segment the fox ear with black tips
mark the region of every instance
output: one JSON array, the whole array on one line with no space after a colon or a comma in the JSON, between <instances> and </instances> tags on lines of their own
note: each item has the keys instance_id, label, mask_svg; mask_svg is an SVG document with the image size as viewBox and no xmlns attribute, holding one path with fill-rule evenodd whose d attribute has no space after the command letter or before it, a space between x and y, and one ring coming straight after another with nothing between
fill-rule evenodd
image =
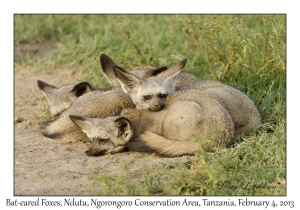
<instances>
[{"instance_id":1,"label":"fox ear with black tips","mask_svg":"<svg viewBox=\"0 0 300 210\"><path fill-rule=\"evenodd\" d=\"M91 86L88 82L82 82L78 84L73 87L73 89L69 92L68 97L71 99L75 99L83 95L84 94L85 94L94 90L95 90L95 88Z\"/></svg>"},{"instance_id":2,"label":"fox ear with black tips","mask_svg":"<svg viewBox=\"0 0 300 210\"><path fill-rule=\"evenodd\" d=\"M113 66L117 66L117 65L110 57L105 54L101 54L100 57L100 61L103 71L104 72L107 79L111 86L116 87L120 87L120 84L117 79L113 69Z\"/></svg>"},{"instance_id":3,"label":"fox ear with black tips","mask_svg":"<svg viewBox=\"0 0 300 210\"><path fill-rule=\"evenodd\" d=\"M48 98L52 96L57 89L58 88L54 86L40 80L37 80L37 84L39 88Z\"/></svg>"},{"instance_id":4,"label":"fox ear with black tips","mask_svg":"<svg viewBox=\"0 0 300 210\"><path fill-rule=\"evenodd\" d=\"M121 86L125 93L131 93L132 90L136 87L140 85L142 81L143 80L138 77L133 75L128 72L120 67L116 66L113 67L116 76Z\"/></svg>"}]
</instances>

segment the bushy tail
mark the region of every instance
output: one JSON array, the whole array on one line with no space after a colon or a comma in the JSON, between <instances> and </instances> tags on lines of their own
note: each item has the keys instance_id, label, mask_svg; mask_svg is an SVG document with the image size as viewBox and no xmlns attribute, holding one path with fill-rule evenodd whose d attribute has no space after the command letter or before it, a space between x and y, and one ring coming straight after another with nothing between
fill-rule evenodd
<instances>
[{"instance_id":1,"label":"bushy tail","mask_svg":"<svg viewBox=\"0 0 300 210\"><path fill-rule=\"evenodd\" d=\"M245 124L240 125L236 126L235 131L236 135L250 135L255 129L260 127L261 125L261 119L258 111L256 110L252 111L254 112L248 112L250 113Z\"/></svg>"},{"instance_id":2,"label":"bushy tail","mask_svg":"<svg viewBox=\"0 0 300 210\"><path fill-rule=\"evenodd\" d=\"M42 130L42 134L46 137L56 140L66 143L73 143L81 141L85 142L89 140L88 139L84 133L72 122L68 116L69 115L65 115L46 126L46 128Z\"/></svg>"},{"instance_id":3,"label":"bushy tail","mask_svg":"<svg viewBox=\"0 0 300 210\"><path fill-rule=\"evenodd\" d=\"M169 140L161 136L151 132L147 131L145 133L134 139L127 144L127 147L131 150L142 152L152 152L160 155L167 156L193 155L194 153L199 151L200 149L200 145L198 142L192 141L179 141Z\"/></svg>"}]
</instances>

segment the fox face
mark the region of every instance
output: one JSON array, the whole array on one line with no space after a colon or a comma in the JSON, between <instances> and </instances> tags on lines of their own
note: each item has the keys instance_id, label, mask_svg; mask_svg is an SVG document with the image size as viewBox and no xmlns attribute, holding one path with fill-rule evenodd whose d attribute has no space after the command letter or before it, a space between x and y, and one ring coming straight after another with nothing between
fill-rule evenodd
<instances>
[{"instance_id":1,"label":"fox face","mask_svg":"<svg viewBox=\"0 0 300 210\"><path fill-rule=\"evenodd\" d=\"M69 117L73 122L76 125L85 133L91 141L91 144L86 152L88 156L98 155L102 155L110 153L114 153L122 151L125 147L125 145L131 138L133 134L133 131L131 123L127 118L123 117L109 117L104 119L96 118L91 118L79 116L70 115Z\"/></svg>"},{"instance_id":2,"label":"fox face","mask_svg":"<svg viewBox=\"0 0 300 210\"><path fill-rule=\"evenodd\" d=\"M46 97L49 105L50 107L50 112L54 118L55 117L56 117L71 106L76 99L81 96L96 89L86 82L82 82L78 84L74 85L69 85L58 88L54 86L40 80L39 81L38 79L37 84L39 88L43 93Z\"/></svg>"},{"instance_id":3,"label":"fox face","mask_svg":"<svg viewBox=\"0 0 300 210\"><path fill-rule=\"evenodd\" d=\"M156 77L140 78L127 72L119 67L114 67L115 73L120 82L122 88L124 92L130 95L132 99L134 104L136 104L137 108L143 109L147 109L151 111L158 111L162 109L165 105L166 99L169 93L173 91L173 87L171 83L167 83L167 81L163 81Z\"/></svg>"},{"instance_id":4,"label":"fox face","mask_svg":"<svg viewBox=\"0 0 300 210\"><path fill-rule=\"evenodd\" d=\"M134 90L128 92L131 96L133 100L137 107L143 109L147 109L151 111L159 111L164 108L166 101L167 97L170 93L174 91L173 86L169 86L165 84L157 78L155 77L151 77L149 78L143 82L139 83L139 87L138 87Z\"/></svg>"},{"instance_id":5,"label":"fox face","mask_svg":"<svg viewBox=\"0 0 300 210\"><path fill-rule=\"evenodd\" d=\"M150 67L146 67L136 68L133 72L129 72L120 67L110 58L107 55L103 54L100 57L100 62L103 70L111 85L116 87L117 86L121 86L124 92L130 95L137 108L143 109L147 109L151 111L158 111L164 108L166 101L167 96L171 93L175 91L177 79L177 76L184 66L185 66L187 59L184 59L177 64L172 66L168 69L165 67L158 68Z\"/></svg>"},{"instance_id":6,"label":"fox face","mask_svg":"<svg viewBox=\"0 0 300 210\"><path fill-rule=\"evenodd\" d=\"M176 85L177 76L181 69L171 74L166 76L165 78L160 76L160 73L156 76L152 76L148 78L141 78L135 75L130 73L118 66L114 66L114 71L117 78L124 92L130 95L134 103L136 104L137 108L146 109L153 111L158 111L164 108L166 102L167 96L171 93L175 91Z\"/></svg>"}]
</instances>

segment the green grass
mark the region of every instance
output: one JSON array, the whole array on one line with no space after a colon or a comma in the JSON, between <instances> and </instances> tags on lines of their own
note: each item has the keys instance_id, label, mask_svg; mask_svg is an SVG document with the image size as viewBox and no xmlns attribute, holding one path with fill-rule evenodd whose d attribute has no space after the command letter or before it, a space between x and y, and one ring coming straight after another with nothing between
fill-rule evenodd
<instances>
[{"instance_id":1,"label":"green grass","mask_svg":"<svg viewBox=\"0 0 300 210\"><path fill-rule=\"evenodd\" d=\"M42 57L29 56L17 65L25 66L29 65L38 71L45 71L57 68L71 68L88 76L84 79L99 87L107 87L108 83L104 77L99 62L100 53L105 53L115 60L117 64L127 69L140 65L169 66L186 57L188 61L185 71L190 72L204 79L217 80L237 88L247 94L256 104L261 114L263 123L262 127L250 136L242 137L243 141L228 149L221 149L213 153L197 154L180 163L166 164L154 169L149 166L145 167L138 176L131 174L130 167L134 162L124 163L124 167L118 175L112 176L96 171L92 171L89 178L90 182L101 187L99 194L155 195L285 195L286 163L286 21L286 15L15 15L15 45L24 44L42 43L49 39L57 42L57 47L48 54ZM254 184L275 186L275 189L253 189ZM240 187L241 183L249 183L248 189L244 189ZM235 189L224 189L224 186L239 186Z\"/></svg>"}]
</instances>

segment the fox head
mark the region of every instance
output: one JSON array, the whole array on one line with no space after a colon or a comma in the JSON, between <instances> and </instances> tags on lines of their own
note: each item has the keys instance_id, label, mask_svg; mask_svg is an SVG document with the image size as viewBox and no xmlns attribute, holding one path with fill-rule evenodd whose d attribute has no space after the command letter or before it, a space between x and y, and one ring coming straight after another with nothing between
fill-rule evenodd
<instances>
[{"instance_id":1,"label":"fox head","mask_svg":"<svg viewBox=\"0 0 300 210\"><path fill-rule=\"evenodd\" d=\"M57 116L70 107L76 99L82 95L92 91L96 89L86 82L82 82L78 84L74 85L69 85L58 88L54 86L40 80L37 80L37 84L39 88L43 93L46 97L49 105L50 107L50 112L54 117Z\"/></svg>"},{"instance_id":2,"label":"fox head","mask_svg":"<svg viewBox=\"0 0 300 210\"><path fill-rule=\"evenodd\" d=\"M115 74L124 92L130 95L137 108L147 109L153 111L158 111L164 108L166 100L168 95L176 90L176 86L177 76L184 66L186 62L186 58L179 63L175 65L169 69L162 71L157 75L146 78L142 78L127 71L117 66L113 67Z\"/></svg>"},{"instance_id":3,"label":"fox head","mask_svg":"<svg viewBox=\"0 0 300 210\"><path fill-rule=\"evenodd\" d=\"M116 153L121 151L125 148L125 144L130 140L133 134L133 131L131 123L127 118L123 117L109 117L104 119L96 118L91 118L79 116L70 115L69 117L73 122L76 125L85 133L91 141L89 148L86 152L88 156L109 154L110 153Z\"/></svg>"},{"instance_id":4,"label":"fox head","mask_svg":"<svg viewBox=\"0 0 300 210\"><path fill-rule=\"evenodd\" d=\"M143 68L136 68L133 73L125 70L117 65L111 58L104 54L100 55L100 62L103 70L110 84L115 87L122 87L125 93L130 95L137 108L147 109L153 111L158 111L162 109L165 105L166 99L169 94L175 91L176 86L177 76L182 69L185 65L188 59L184 59L175 65L169 68L164 67L158 68L151 67Z\"/></svg>"}]
</instances>

